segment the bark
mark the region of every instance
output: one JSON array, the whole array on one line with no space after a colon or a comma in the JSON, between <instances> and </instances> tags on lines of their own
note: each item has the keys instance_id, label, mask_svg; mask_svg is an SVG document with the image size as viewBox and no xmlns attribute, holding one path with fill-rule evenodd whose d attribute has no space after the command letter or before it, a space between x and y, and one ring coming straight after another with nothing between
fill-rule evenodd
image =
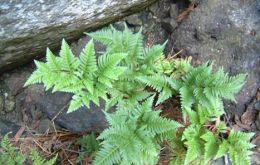
<instances>
[{"instance_id":1,"label":"bark","mask_svg":"<svg viewBox=\"0 0 260 165\"><path fill-rule=\"evenodd\" d=\"M13 68L24 64L35 58L39 58L45 54L46 47L53 49L59 48L62 38L69 40L74 40L83 35L83 32L94 30L130 14L141 10L152 3L157 0L63 0L38 0L40 1L28 0L25 1L19 0L12 1L8 0L2 0L0 4L0 73Z\"/></svg>"}]
</instances>

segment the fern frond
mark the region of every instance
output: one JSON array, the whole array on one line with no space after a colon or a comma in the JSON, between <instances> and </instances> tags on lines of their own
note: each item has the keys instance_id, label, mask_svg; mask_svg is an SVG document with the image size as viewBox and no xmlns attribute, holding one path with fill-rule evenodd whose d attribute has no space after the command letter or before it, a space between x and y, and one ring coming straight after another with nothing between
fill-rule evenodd
<instances>
[{"instance_id":1,"label":"fern frond","mask_svg":"<svg viewBox=\"0 0 260 165\"><path fill-rule=\"evenodd\" d=\"M62 40L62 44L60 54L60 63L64 64L62 65L62 69L68 71L73 72L77 69L79 65L79 61L78 60L73 54L68 44L65 40L65 39Z\"/></svg>"},{"instance_id":2,"label":"fern frond","mask_svg":"<svg viewBox=\"0 0 260 165\"><path fill-rule=\"evenodd\" d=\"M181 105L184 110L187 109L191 108L191 107L195 100L191 90L187 87L186 86L182 86L184 87L181 87L179 93L180 91L181 101Z\"/></svg>"},{"instance_id":3,"label":"fern frond","mask_svg":"<svg viewBox=\"0 0 260 165\"><path fill-rule=\"evenodd\" d=\"M205 151L204 158L207 163L208 162L213 159L216 154L217 154L218 148L218 144L217 140L215 136L212 132L207 132L200 137L204 140L205 140L206 143L205 144L204 153Z\"/></svg>"},{"instance_id":4,"label":"fern frond","mask_svg":"<svg viewBox=\"0 0 260 165\"><path fill-rule=\"evenodd\" d=\"M166 44L166 42L162 45L155 45L150 48L145 48L144 51L144 58L143 56L144 60L144 64L145 64L152 68L154 67L154 63L156 60L157 59L163 56L163 52Z\"/></svg>"},{"instance_id":5,"label":"fern frond","mask_svg":"<svg viewBox=\"0 0 260 165\"><path fill-rule=\"evenodd\" d=\"M120 147L116 147L113 145L107 144L109 143L104 143L102 146L101 150L98 151L96 155L94 162L93 160L93 165L112 165L116 163L119 163L121 158L120 153Z\"/></svg>"},{"instance_id":6,"label":"fern frond","mask_svg":"<svg viewBox=\"0 0 260 165\"><path fill-rule=\"evenodd\" d=\"M103 29L95 32L89 33L84 33L90 36L92 38L106 45L111 45L109 44L113 43L113 33L111 29L109 28L105 28Z\"/></svg>"},{"instance_id":7,"label":"fern frond","mask_svg":"<svg viewBox=\"0 0 260 165\"><path fill-rule=\"evenodd\" d=\"M83 72L84 75L92 75L96 73L94 72L98 70L97 65L95 53L93 40L91 40L86 44L85 48L82 51L79 58L80 60L79 70Z\"/></svg>"},{"instance_id":8,"label":"fern frond","mask_svg":"<svg viewBox=\"0 0 260 165\"><path fill-rule=\"evenodd\" d=\"M113 84L109 81L112 79L113 80L117 80L120 74L121 75L123 73L126 68L124 67L116 67L117 64L124 58L125 58L126 54L120 53L116 53L118 54L113 54L105 55L107 54L100 56L100 57L98 61L98 66L99 70L98 71L98 80L102 83L103 83L109 87L113 86L111 85Z\"/></svg>"},{"instance_id":9,"label":"fern frond","mask_svg":"<svg viewBox=\"0 0 260 165\"><path fill-rule=\"evenodd\" d=\"M227 141L225 140L223 140L219 146L219 147L215 156L214 159L217 159L227 154L227 153L229 149L229 145Z\"/></svg>"},{"instance_id":10,"label":"fern frond","mask_svg":"<svg viewBox=\"0 0 260 165\"><path fill-rule=\"evenodd\" d=\"M58 154L49 160L46 160L41 157L37 151L33 150L31 152L31 158L33 162L33 165L54 165L56 161Z\"/></svg>"},{"instance_id":11,"label":"fern frond","mask_svg":"<svg viewBox=\"0 0 260 165\"><path fill-rule=\"evenodd\" d=\"M18 151L15 147L13 147L8 137L8 134L4 136L2 140L1 138L0 149L0 163L2 164L19 165L23 165L24 160L25 162L25 157L21 154Z\"/></svg>"},{"instance_id":12,"label":"fern frond","mask_svg":"<svg viewBox=\"0 0 260 165\"><path fill-rule=\"evenodd\" d=\"M200 127L197 125L191 125L185 129L182 136L182 140L185 140L185 142L184 142L187 146L187 152L185 158L185 164L188 164L198 158L202 155L203 155L203 146L200 137Z\"/></svg>"}]
</instances>

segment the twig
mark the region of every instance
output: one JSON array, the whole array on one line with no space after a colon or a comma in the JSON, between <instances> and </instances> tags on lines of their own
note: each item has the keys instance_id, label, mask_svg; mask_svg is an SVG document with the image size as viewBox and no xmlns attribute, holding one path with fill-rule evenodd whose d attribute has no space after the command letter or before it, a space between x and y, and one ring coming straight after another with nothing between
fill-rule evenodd
<instances>
[{"instance_id":1,"label":"twig","mask_svg":"<svg viewBox=\"0 0 260 165\"><path fill-rule=\"evenodd\" d=\"M49 154L53 154L52 153L44 149L44 147L43 147L34 139L32 140L45 152Z\"/></svg>"},{"instance_id":2,"label":"twig","mask_svg":"<svg viewBox=\"0 0 260 165\"><path fill-rule=\"evenodd\" d=\"M58 117L61 112L62 114L63 109L64 111L66 107L67 108L69 104L69 100L70 101L69 99L66 104L62 107L60 111L56 113L57 114L53 117L51 121L54 122L54 120Z\"/></svg>"}]
</instances>

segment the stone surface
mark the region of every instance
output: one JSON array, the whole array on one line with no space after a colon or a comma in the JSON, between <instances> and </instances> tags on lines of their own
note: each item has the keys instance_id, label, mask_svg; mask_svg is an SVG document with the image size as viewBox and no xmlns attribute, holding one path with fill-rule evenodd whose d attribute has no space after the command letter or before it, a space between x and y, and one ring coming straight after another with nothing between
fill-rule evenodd
<instances>
[{"instance_id":1,"label":"stone surface","mask_svg":"<svg viewBox=\"0 0 260 165\"><path fill-rule=\"evenodd\" d=\"M257 114L259 115L257 115L255 123L258 130L259 132L260 130L260 113Z\"/></svg>"},{"instance_id":2,"label":"stone surface","mask_svg":"<svg viewBox=\"0 0 260 165\"><path fill-rule=\"evenodd\" d=\"M142 25L142 21L139 17L139 15L135 14L131 15L126 18L126 21L129 25L140 26Z\"/></svg>"},{"instance_id":3,"label":"stone surface","mask_svg":"<svg viewBox=\"0 0 260 165\"><path fill-rule=\"evenodd\" d=\"M36 57L43 56L46 47L56 48L60 45L62 37L67 40L78 39L86 31L92 30L105 25L144 8L156 0L106 0L102 1L98 0L77 0L61 1L57 0L37 1L30 0L24 1L18 1L2 0L0 4L0 73L6 70L29 61Z\"/></svg>"},{"instance_id":4,"label":"stone surface","mask_svg":"<svg viewBox=\"0 0 260 165\"><path fill-rule=\"evenodd\" d=\"M259 111L260 111L260 100L258 101L254 104L254 108Z\"/></svg>"},{"instance_id":5,"label":"stone surface","mask_svg":"<svg viewBox=\"0 0 260 165\"><path fill-rule=\"evenodd\" d=\"M20 126L12 122L4 120L0 120L0 136L3 135L4 135L11 132L13 136L14 135L15 135L18 130L19 130Z\"/></svg>"},{"instance_id":6,"label":"stone surface","mask_svg":"<svg viewBox=\"0 0 260 165\"><path fill-rule=\"evenodd\" d=\"M33 85L25 90L21 95L23 96L19 98L20 105L25 109L29 109L35 106L39 110L43 112L49 119L54 121L57 124L73 132L92 132L90 131L99 132L108 126L107 125L103 112L101 110L104 106L104 102L101 102L101 106L99 108L93 104L90 105L90 110L84 107L74 112L68 114L67 111L69 103L71 99L71 95L67 93L57 92L56 93L44 92L44 89L42 85Z\"/></svg>"},{"instance_id":7,"label":"stone surface","mask_svg":"<svg viewBox=\"0 0 260 165\"><path fill-rule=\"evenodd\" d=\"M176 19L166 18L162 20L162 27L166 30L167 30L168 33L171 33L177 28L178 24L175 20Z\"/></svg>"},{"instance_id":8,"label":"stone surface","mask_svg":"<svg viewBox=\"0 0 260 165\"><path fill-rule=\"evenodd\" d=\"M251 101L260 85L260 15L260 1L256 0L250 0L246 1L240 0L235 1L231 0L222 1L216 0L201 0L198 6L181 24L171 35L172 45L176 51L184 49L182 56L188 55L192 55L193 58L199 61L214 61L215 66L218 67L223 66L225 70L232 75L240 73L248 73L247 81L242 90L237 96L237 104L233 103L227 103L226 109L229 109L231 113L237 111L241 114L245 109L246 105Z\"/></svg>"},{"instance_id":9,"label":"stone surface","mask_svg":"<svg viewBox=\"0 0 260 165\"><path fill-rule=\"evenodd\" d=\"M0 114L2 114L4 110L4 97L0 92Z\"/></svg>"}]
</instances>

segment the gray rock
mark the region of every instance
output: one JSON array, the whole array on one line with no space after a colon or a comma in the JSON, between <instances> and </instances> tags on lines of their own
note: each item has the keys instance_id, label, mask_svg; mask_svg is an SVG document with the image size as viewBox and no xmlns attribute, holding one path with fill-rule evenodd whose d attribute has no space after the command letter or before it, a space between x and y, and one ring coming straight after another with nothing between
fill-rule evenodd
<instances>
[{"instance_id":1,"label":"gray rock","mask_svg":"<svg viewBox=\"0 0 260 165\"><path fill-rule=\"evenodd\" d=\"M158 4L160 3L156 3L152 4L149 8L149 11L154 15L156 15L158 12L159 7Z\"/></svg>"},{"instance_id":2,"label":"gray rock","mask_svg":"<svg viewBox=\"0 0 260 165\"><path fill-rule=\"evenodd\" d=\"M260 101L258 101L254 104L254 108L259 111L260 111Z\"/></svg>"},{"instance_id":3,"label":"gray rock","mask_svg":"<svg viewBox=\"0 0 260 165\"><path fill-rule=\"evenodd\" d=\"M38 131L39 133L43 134L47 132L54 132L55 131L53 127L53 123L48 119L44 119L39 122Z\"/></svg>"},{"instance_id":4,"label":"gray rock","mask_svg":"<svg viewBox=\"0 0 260 165\"><path fill-rule=\"evenodd\" d=\"M50 47L51 49L56 48L60 45L62 37L68 40L76 39L83 35L83 32L92 30L105 25L118 19L128 15L134 12L139 11L154 2L156 0L106 0L102 1L98 0L77 0L61 1L57 0L35 1L31 0L21 1L2 0L0 4L0 71L2 72L18 65L22 65L36 57L43 56L46 47Z\"/></svg>"},{"instance_id":5,"label":"gray rock","mask_svg":"<svg viewBox=\"0 0 260 165\"><path fill-rule=\"evenodd\" d=\"M260 130L260 113L258 113L258 116L256 118L255 124L259 132Z\"/></svg>"},{"instance_id":6,"label":"gray rock","mask_svg":"<svg viewBox=\"0 0 260 165\"><path fill-rule=\"evenodd\" d=\"M171 33L175 30L178 25L178 24L175 19L170 18L166 18L162 20L162 27L167 31L170 33Z\"/></svg>"},{"instance_id":7,"label":"gray rock","mask_svg":"<svg viewBox=\"0 0 260 165\"><path fill-rule=\"evenodd\" d=\"M4 120L0 120L0 135L4 135L8 133L12 132L12 135L15 135L18 130L19 130L20 126L12 122Z\"/></svg>"},{"instance_id":8,"label":"gray rock","mask_svg":"<svg viewBox=\"0 0 260 165\"><path fill-rule=\"evenodd\" d=\"M67 111L69 103L71 99L71 94L59 92L53 93L48 92L44 92L44 89L42 85L33 85L25 90L25 92L21 94L21 97L17 97L20 106L26 109L30 109L31 107L35 107L40 110L46 115L47 115L49 119L54 121L57 124L73 132L89 132L93 131L98 133L108 126L104 115L102 111L101 111L104 107L104 101L101 100L100 107L96 106L93 104L90 105L90 109L83 107L78 110L68 114Z\"/></svg>"},{"instance_id":9,"label":"gray rock","mask_svg":"<svg viewBox=\"0 0 260 165\"><path fill-rule=\"evenodd\" d=\"M5 112L9 113L15 110L15 101L14 101L11 99L6 99L5 102Z\"/></svg>"},{"instance_id":10,"label":"gray rock","mask_svg":"<svg viewBox=\"0 0 260 165\"><path fill-rule=\"evenodd\" d=\"M171 4L170 7L170 17L174 19L176 19L176 17L177 17L179 13L178 12L178 8L177 4Z\"/></svg>"},{"instance_id":11,"label":"gray rock","mask_svg":"<svg viewBox=\"0 0 260 165\"><path fill-rule=\"evenodd\" d=\"M142 20L140 19L138 14L134 14L132 15L131 15L126 18L126 22L130 25L135 26L141 26L142 24Z\"/></svg>"},{"instance_id":12,"label":"gray rock","mask_svg":"<svg viewBox=\"0 0 260 165\"><path fill-rule=\"evenodd\" d=\"M247 73L248 75L247 81L242 90L237 96L237 104L235 105L228 103L226 107L231 110L230 113L237 111L241 113L244 111L245 107L255 95L257 90L260 86L260 72L259 68L260 64L260 4L260 0L252 0L244 1L240 0L236 1L230 0L223 1L215 0L207 1L209 0L201 0L198 6L178 27L171 36L172 41L172 46L177 50L184 49L182 56L188 55L192 55L194 59L204 62L209 60L214 61L215 67L223 66L225 70L232 75L240 73Z\"/></svg>"},{"instance_id":13,"label":"gray rock","mask_svg":"<svg viewBox=\"0 0 260 165\"><path fill-rule=\"evenodd\" d=\"M0 116L3 112L4 110L4 96L0 94Z\"/></svg>"}]
</instances>

